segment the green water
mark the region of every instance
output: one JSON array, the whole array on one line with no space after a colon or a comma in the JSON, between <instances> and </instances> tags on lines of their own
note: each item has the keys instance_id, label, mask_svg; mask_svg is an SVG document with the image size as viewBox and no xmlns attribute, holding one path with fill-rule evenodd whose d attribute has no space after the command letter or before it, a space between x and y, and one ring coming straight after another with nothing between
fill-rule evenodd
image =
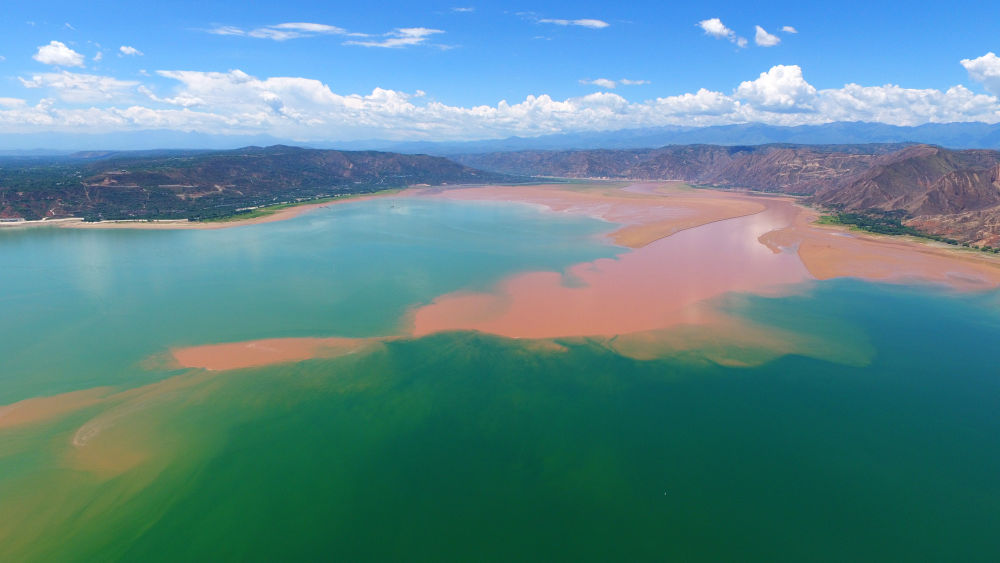
<instances>
[{"instance_id":1,"label":"green water","mask_svg":"<svg viewBox=\"0 0 1000 563\"><path fill-rule=\"evenodd\" d=\"M719 307L763 325L818 335L819 346L863 348L870 362L859 366L795 355L748 368L726 368L698 358L697 351L648 362L621 357L595 341L565 341L565 352L467 332L390 343L370 353L213 375L149 372L137 364L166 345L291 335L386 333L409 306L455 288L485 286L512 270L551 269L617 252L585 236L608 228L600 223L540 214L527 207L408 201L391 208L383 201L337 207L289 222L211 232L155 233L33 232L0 239L2 310L51 315L3 324L1 392L10 400L104 384L136 386L171 375L191 378L191 385L152 393L123 407L91 407L43 424L0 431L0 560L433 560L990 561L1000 559L1000 376L995 353L1000 331L998 295L955 295L935 287L911 288L846 281L810 283L792 298L737 297L720 300ZM112 421L91 447L148 454L125 470L99 471L76 463L65 452L78 427L102 415ZM91 279L76 252L88 248L107 258ZM409 215L389 221L403 205Z\"/></svg>"}]
</instances>

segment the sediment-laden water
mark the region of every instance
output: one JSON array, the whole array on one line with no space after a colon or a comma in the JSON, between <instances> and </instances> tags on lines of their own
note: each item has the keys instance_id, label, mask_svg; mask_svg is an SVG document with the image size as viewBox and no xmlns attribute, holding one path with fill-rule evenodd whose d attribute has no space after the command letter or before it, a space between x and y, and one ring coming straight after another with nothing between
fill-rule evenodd
<instances>
[{"instance_id":1,"label":"sediment-laden water","mask_svg":"<svg viewBox=\"0 0 1000 563\"><path fill-rule=\"evenodd\" d=\"M173 368L166 352L177 346L294 336L376 336L402 334L410 308L458 290L482 292L519 271L566 271L571 265L622 254L598 238L610 225L518 205L400 199L362 202L324 209L284 222L214 231L153 232L41 230L0 232L0 404L56 395L0 413L0 559L11 560L553 560L990 560L1000 557L1000 373L994 355L1000 336L1000 298L994 293L956 293L937 286L878 285L855 280L805 281L770 295L724 294L711 307L752 327L803 336L792 353L702 330L682 338L685 346L647 361L623 356L605 339L515 340L468 331L386 341L347 356L220 372ZM720 365L719 357L745 359L745 366Z\"/></svg>"}]
</instances>

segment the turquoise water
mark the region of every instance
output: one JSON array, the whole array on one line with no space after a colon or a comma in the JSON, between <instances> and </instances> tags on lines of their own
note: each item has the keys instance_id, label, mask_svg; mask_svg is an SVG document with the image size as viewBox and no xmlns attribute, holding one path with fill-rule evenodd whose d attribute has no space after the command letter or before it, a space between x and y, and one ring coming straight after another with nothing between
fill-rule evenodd
<instances>
[{"instance_id":1,"label":"turquoise water","mask_svg":"<svg viewBox=\"0 0 1000 563\"><path fill-rule=\"evenodd\" d=\"M290 336L371 336L397 333L400 319L409 308L460 288L485 289L503 277L522 270L561 269L571 264L617 254L622 250L604 245L597 236L610 228L607 222L545 213L526 205L441 202L402 198L367 201L322 208L288 221L207 231L157 231L44 229L0 232L0 303L5 321L0 327L0 355L4 360L0 383L0 405L29 397L152 377L135 368L145 358L169 347Z\"/></svg>"},{"instance_id":2,"label":"turquoise water","mask_svg":"<svg viewBox=\"0 0 1000 563\"><path fill-rule=\"evenodd\" d=\"M554 268L619 252L592 238L608 225L537 212L529 207L400 200L338 206L288 222L208 232L110 232L30 231L0 238L0 257L20 267L2 272L3 308L51 313L3 327L1 391L9 400L103 384L134 386L171 375L183 382L116 405L91 407L40 425L0 431L0 554L14 560L519 560L842 561L929 560L990 561L1000 558L1000 374L994 353L1000 333L1000 298L995 294L958 295L939 287L900 287L846 280L806 283L796 295L777 298L733 296L718 300L719 308L761 325L816 335L819 347L862 350L863 365L791 355L753 367L724 367L698 358L697 351L645 362L620 356L594 340L562 341L564 352L474 333L453 333L391 343L366 354L215 374L149 372L138 366L143 358L176 344L319 334L371 335L393 330L408 307L455 288L486 287L507 272ZM102 458L81 461L68 445L78 428L92 420L106 420L106 429L92 445ZM83 248L106 259L80 261ZM139 461L117 464L136 451Z\"/></svg>"}]
</instances>

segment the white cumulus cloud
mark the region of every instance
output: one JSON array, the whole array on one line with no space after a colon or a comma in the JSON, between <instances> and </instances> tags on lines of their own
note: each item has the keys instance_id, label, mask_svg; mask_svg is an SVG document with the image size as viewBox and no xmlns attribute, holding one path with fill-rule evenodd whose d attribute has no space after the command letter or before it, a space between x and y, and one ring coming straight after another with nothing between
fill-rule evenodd
<instances>
[{"instance_id":1,"label":"white cumulus cloud","mask_svg":"<svg viewBox=\"0 0 1000 563\"><path fill-rule=\"evenodd\" d=\"M715 92L702 88L698 92L659 98L650 104L651 113L662 114L666 120L677 117L688 120L692 123L715 124L715 122L704 120L719 116L734 115L740 108L740 103L731 97L719 92Z\"/></svg>"},{"instance_id":2,"label":"white cumulus cloud","mask_svg":"<svg viewBox=\"0 0 1000 563\"><path fill-rule=\"evenodd\" d=\"M782 41L778 36L768 33L764 28L759 25L756 25L755 42L758 46L767 47L777 46Z\"/></svg>"},{"instance_id":3,"label":"white cumulus cloud","mask_svg":"<svg viewBox=\"0 0 1000 563\"><path fill-rule=\"evenodd\" d=\"M131 46L126 46L124 45L119 47L120 56L143 56L143 52Z\"/></svg>"},{"instance_id":4,"label":"white cumulus cloud","mask_svg":"<svg viewBox=\"0 0 1000 563\"><path fill-rule=\"evenodd\" d=\"M111 77L62 71L58 73L45 73L33 75L30 79L18 78L22 85L26 88L33 89L42 88L51 90L61 99L66 102L84 104L117 101L123 98L140 83L132 81L123 81Z\"/></svg>"},{"instance_id":5,"label":"white cumulus cloud","mask_svg":"<svg viewBox=\"0 0 1000 563\"><path fill-rule=\"evenodd\" d=\"M988 53L980 57L973 59L963 59L960 62L973 80L982 84L986 90L996 95L1000 95L1000 58L992 52Z\"/></svg>"},{"instance_id":6,"label":"white cumulus cloud","mask_svg":"<svg viewBox=\"0 0 1000 563\"><path fill-rule=\"evenodd\" d=\"M781 28L782 31L786 33L793 34L797 34L798 32L796 28L795 27L786 25Z\"/></svg>"},{"instance_id":7,"label":"white cumulus cloud","mask_svg":"<svg viewBox=\"0 0 1000 563\"><path fill-rule=\"evenodd\" d=\"M748 101L758 108L776 112L794 112L811 111L813 102L817 92L815 88L804 80L800 67L796 65L777 65L760 75L756 80L743 82L735 89L735 95Z\"/></svg>"},{"instance_id":8,"label":"white cumulus cloud","mask_svg":"<svg viewBox=\"0 0 1000 563\"><path fill-rule=\"evenodd\" d=\"M64 72L41 74L20 80L26 88L45 90L46 97L32 105L17 98L0 101L0 133L51 131L91 133L159 129L194 131L215 134L265 134L298 141L345 141L376 138L402 140L465 140L673 125L698 126L750 123L781 125L819 124L834 121L865 121L901 125L969 121L1000 122L1000 98L973 92L960 85L945 90L904 88L897 85L866 86L855 84L820 91L807 82L800 67L777 65L728 91L704 90L634 102L610 91L557 100L546 94L530 95L518 101L501 100L493 105L455 106L429 99L419 91L410 93L378 88L366 94L338 93L321 81L303 77L257 77L241 71L211 72L184 70L156 71L157 78L141 84L109 77ZM165 89L160 83L164 78L174 85Z\"/></svg>"},{"instance_id":9,"label":"white cumulus cloud","mask_svg":"<svg viewBox=\"0 0 1000 563\"><path fill-rule=\"evenodd\" d=\"M881 86L863 86L855 84L848 84L841 88L819 91L816 106L817 114L829 121L867 121L909 126L927 123L938 123L980 121L990 123L1000 122L1000 100L995 96L976 94L961 85L954 86L944 91L933 89L911 89L889 84Z\"/></svg>"},{"instance_id":10,"label":"white cumulus cloud","mask_svg":"<svg viewBox=\"0 0 1000 563\"><path fill-rule=\"evenodd\" d=\"M85 58L82 54L75 51L63 43L58 41L53 40L47 45L38 47L36 54L33 55L33 59L44 64L57 66L76 67L83 67Z\"/></svg>"},{"instance_id":11,"label":"white cumulus cloud","mask_svg":"<svg viewBox=\"0 0 1000 563\"><path fill-rule=\"evenodd\" d=\"M717 38L728 40L741 48L746 46L747 42L745 38L739 36L731 29L725 26L720 18L712 18L700 21L697 25L708 35Z\"/></svg>"}]
</instances>

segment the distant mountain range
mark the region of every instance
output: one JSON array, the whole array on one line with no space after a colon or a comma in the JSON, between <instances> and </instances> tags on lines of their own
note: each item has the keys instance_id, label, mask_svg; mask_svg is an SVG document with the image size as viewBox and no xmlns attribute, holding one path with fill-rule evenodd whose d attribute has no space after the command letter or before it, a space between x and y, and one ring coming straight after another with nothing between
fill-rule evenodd
<instances>
[{"instance_id":1,"label":"distant mountain range","mask_svg":"<svg viewBox=\"0 0 1000 563\"><path fill-rule=\"evenodd\" d=\"M416 184L509 182L516 179L508 175L478 171L441 157L362 151L351 152L280 146L250 147L232 151L191 151L87 152L59 158L15 157L0 159L0 217L18 217L31 220L46 217L83 217L91 219L208 218L230 215L245 208L299 200L367 192Z\"/></svg>"},{"instance_id":2,"label":"distant mountain range","mask_svg":"<svg viewBox=\"0 0 1000 563\"><path fill-rule=\"evenodd\" d=\"M343 146L411 153L418 152L448 156L456 154L526 150L549 150L647 148L670 145L709 144L731 146L781 143L794 144L860 144L913 143L932 144L952 148L985 148L1000 149L1000 124L964 123L928 124L910 127L860 122L836 122L831 124L787 127L758 124L747 124L701 127L660 127L601 132L570 133L527 138L512 137L507 139L460 142L422 142L398 143L373 141L359 142Z\"/></svg>"},{"instance_id":3,"label":"distant mountain range","mask_svg":"<svg viewBox=\"0 0 1000 563\"><path fill-rule=\"evenodd\" d=\"M1000 151L984 150L956 151L929 145L870 144L866 145L772 145L750 146L689 145L647 149L556 151L520 151L455 156L456 160L471 167L511 174L585 178L680 180L696 184L810 196L807 200L840 211L889 214L924 232L983 246L1000 246Z\"/></svg>"},{"instance_id":4,"label":"distant mountain range","mask_svg":"<svg viewBox=\"0 0 1000 563\"><path fill-rule=\"evenodd\" d=\"M265 135L246 135L238 136L157 130L85 135L60 133L0 134L0 155L29 156L40 151L43 155L88 150L122 150L153 149L177 147L220 150L252 145L265 146L277 144L308 145L313 148L348 150L377 150L413 154L417 153L441 155L522 150L540 150L646 148L677 144L753 145L774 143L815 144L923 143L953 148L983 148L1000 149L1000 124L972 123L927 124L911 127L859 122L837 122L828 124L790 127L750 124L703 127L660 127L612 131L567 133L528 138L516 137L501 139L460 142L403 142L386 140L311 142L307 143Z\"/></svg>"}]
</instances>

